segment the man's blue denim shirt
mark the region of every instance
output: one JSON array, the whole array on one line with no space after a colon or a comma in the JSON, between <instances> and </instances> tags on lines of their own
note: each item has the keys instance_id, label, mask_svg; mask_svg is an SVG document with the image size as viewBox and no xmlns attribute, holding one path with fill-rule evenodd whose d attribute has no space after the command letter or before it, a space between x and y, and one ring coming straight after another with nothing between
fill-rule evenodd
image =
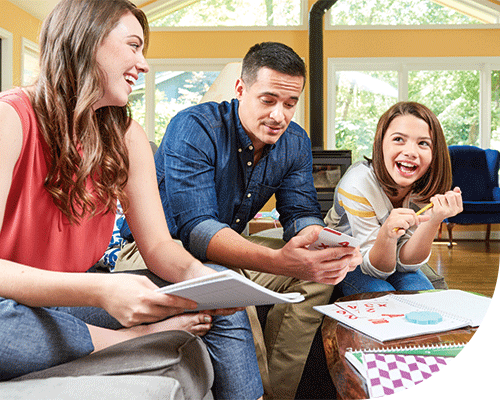
<instances>
[{"instance_id":1,"label":"man's blue denim shirt","mask_svg":"<svg viewBox=\"0 0 500 400\"><path fill-rule=\"evenodd\" d=\"M254 165L254 153L252 143L242 126L238 114L239 101L235 99L230 103L203 103L181 111L171 120L155 157L156 170L160 193L168 225L172 236L180 239L185 247L198 259L206 261L206 250L211 239L221 229L228 227L241 234L246 225L262 208L272 195L276 194L276 206L284 232L283 239L288 240L306 226L315 224L324 226L315 188L313 183L311 143L307 134L298 124L291 122L288 128L275 145L266 145L262 158Z\"/></svg>"}]
</instances>

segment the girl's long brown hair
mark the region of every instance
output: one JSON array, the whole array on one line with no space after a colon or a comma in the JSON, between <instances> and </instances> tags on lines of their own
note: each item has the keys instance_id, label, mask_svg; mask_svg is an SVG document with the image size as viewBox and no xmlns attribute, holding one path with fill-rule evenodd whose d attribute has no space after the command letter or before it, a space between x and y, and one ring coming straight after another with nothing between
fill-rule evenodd
<instances>
[{"instance_id":1,"label":"girl's long brown hair","mask_svg":"<svg viewBox=\"0 0 500 400\"><path fill-rule=\"evenodd\" d=\"M48 170L44 185L53 198L56 205L72 222L79 223L85 216L93 216L99 212L116 212L116 198L126 210L129 203L124 191L128 178L129 159L124 137L131 123L129 107L103 107L94 111L93 106L104 94L105 76L98 66L96 59L96 52L103 40L117 24L120 18L129 11L135 15L143 28L146 48L149 35L148 22L144 13L127 0L61 0L43 23L40 38L40 73L31 96L31 101L36 114L41 132L48 146L46 157Z\"/></svg>"},{"instance_id":2,"label":"girl's long brown hair","mask_svg":"<svg viewBox=\"0 0 500 400\"><path fill-rule=\"evenodd\" d=\"M390 175L385 167L383 149L383 139L391 122L398 116L412 115L426 122L429 127L432 141L432 158L430 166L424 175L417 181L412 186L411 192L419 198L422 202L429 201L432 196L439 193L443 194L450 189L452 182L452 175L450 158L444 134L441 125L433 112L425 106L419 103L406 101L397 103L387 110L381 117L378 123L374 140L372 156L372 161L375 175L384 189L389 195L396 196L399 188Z\"/></svg>"}]
</instances>

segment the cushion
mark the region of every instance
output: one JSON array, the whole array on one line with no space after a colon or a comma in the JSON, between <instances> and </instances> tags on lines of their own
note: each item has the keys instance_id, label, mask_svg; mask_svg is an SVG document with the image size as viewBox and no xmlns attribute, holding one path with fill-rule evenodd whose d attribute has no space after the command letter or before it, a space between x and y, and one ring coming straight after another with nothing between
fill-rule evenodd
<instances>
[{"instance_id":1,"label":"cushion","mask_svg":"<svg viewBox=\"0 0 500 400\"><path fill-rule=\"evenodd\" d=\"M449 146L450 157L453 168L453 182L452 187L458 186L462 192L462 197L464 201L489 201L493 200L492 195L492 188L490 184L490 176L485 152L481 149L473 146Z\"/></svg>"},{"instance_id":2,"label":"cushion","mask_svg":"<svg viewBox=\"0 0 500 400\"><path fill-rule=\"evenodd\" d=\"M463 201L463 213L500 213L500 201L481 201L477 202L467 201Z\"/></svg>"},{"instance_id":3,"label":"cushion","mask_svg":"<svg viewBox=\"0 0 500 400\"><path fill-rule=\"evenodd\" d=\"M114 400L154 400L158 399L175 400L184 400L185 397L178 381L169 377L127 375L129 376L90 376L40 379L36 379L19 382L6 382L0 383L0 389L1 397L13 400L24 400L28 399L47 400L101 399Z\"/></svg>"},{"instance_id":4,"label":"cushion","mask_svg":"<svg viewBox=\"0 0 500 400\"><path fill-rule=\"evenodd\" d=\"M109 271L113 271L115 267L118 256L123 247L129 242L121 236L121 229L125 221L125 217L121 206L118 201L117 208L113 230L111 239L107 249L104 254L94 267L100 269Z\"/></svg>"},{"instance_id":5,"label":"cushion","mask_svg":"<svg viewBox=\"0 0 500 400\"><path fill-rule=\"evenodd\" d=\"M8 382L27 382L22 387L29 387L28 380L35 380L52 378L112 376L125 377L134 376L147 377L151 376L171 378L179 382L185 399L202 399L210 395L214 377L213 369L208 351L200 338L185 331L166 331L143 336L122 342L73 361L40 371L28 374ZM76 396L73 398L108 399L107 391L101 391L101 396ZM0 386L0 394L4 392Z\"/></svg>"},{"instance_id":6,"label":"cushion","mask_svg":"<svg viewBox=\"0 0 500 400\"><path fill-rule=\"evenodd\" d=\"M447 223L465 224L463 225L471 224L485 224L500 223L500 215L498 212L488 213L465 213L463 212L455 216L443 220Z\"/></svg>"}]
</instances>

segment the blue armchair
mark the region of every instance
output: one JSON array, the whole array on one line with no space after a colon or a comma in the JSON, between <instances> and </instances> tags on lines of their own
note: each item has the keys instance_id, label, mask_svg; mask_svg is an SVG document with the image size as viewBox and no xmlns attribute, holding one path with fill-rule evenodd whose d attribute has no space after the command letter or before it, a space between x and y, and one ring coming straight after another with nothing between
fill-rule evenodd
<instances>
[{"instance_id":1,"label":"blue armchair","mask_svg":"<svg viewBox=\"0 0 500 400\"><path fill-rule=\"evenodd\" d=\"M499 179L500 157L499 151L491 149L482 149L474 146L464 145L451 145L449 149L452 167L453 181L453 187L458 186L462 190L463 204L463 212L453 217L443 220L446 224L449 236L449 247L452 247L452 229L457 224L487 224L485 241L489 242L492 223L500 223L500 196Z\"/></svg>"}]
</instances>

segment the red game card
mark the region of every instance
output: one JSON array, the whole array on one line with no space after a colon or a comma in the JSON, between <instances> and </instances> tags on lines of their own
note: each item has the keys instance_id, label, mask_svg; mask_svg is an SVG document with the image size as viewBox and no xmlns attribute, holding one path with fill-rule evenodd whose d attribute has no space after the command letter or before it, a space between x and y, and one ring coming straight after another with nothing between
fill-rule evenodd
<instances>
[{"instance_id":1,"label":"red game card","mask_svg":"<svg viewBox=\"0 0 500 400\"><path fill-rule=\"evenodd\" d=\"M325 227L320 233L317 240L309 246L309 250L319 250L331 247L336 247L340 246L347 247L356 247L360 245L359 240L355 238L330 228Z\"/></svg>"}]
</instances>

